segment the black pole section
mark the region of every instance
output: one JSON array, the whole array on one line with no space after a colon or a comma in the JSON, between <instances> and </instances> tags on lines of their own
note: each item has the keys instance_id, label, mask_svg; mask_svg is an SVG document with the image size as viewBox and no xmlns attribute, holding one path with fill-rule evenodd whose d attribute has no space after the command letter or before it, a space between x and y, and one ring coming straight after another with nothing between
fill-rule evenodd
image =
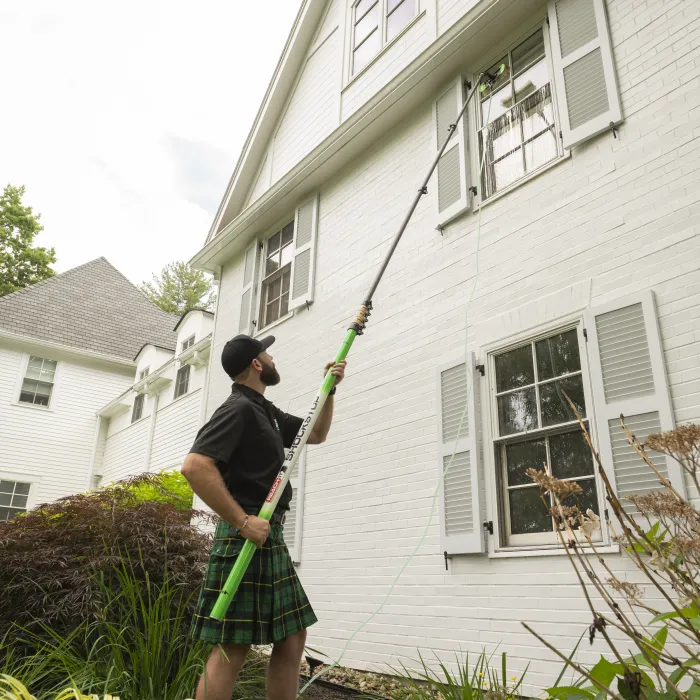
<instances>
[{"instance_id":1,"label":"black pole section","mask_svg":"<svg viewBox=\"0 0 700 700\"><path fill-rule=\"evenodd\" d=\"M371 305L372 299L377 288L401 238L422 196L427 194L427 185L457 127L457 125L465 112L470 101L479 87L482 79L486 73L481 73L457 117L454 123L449 126L449 134L433 163L407 214L375 279L366 298L365 305L371 309ZM489 83L494 82L497 77L489 76Z\"/></svg>"}]
</instances>

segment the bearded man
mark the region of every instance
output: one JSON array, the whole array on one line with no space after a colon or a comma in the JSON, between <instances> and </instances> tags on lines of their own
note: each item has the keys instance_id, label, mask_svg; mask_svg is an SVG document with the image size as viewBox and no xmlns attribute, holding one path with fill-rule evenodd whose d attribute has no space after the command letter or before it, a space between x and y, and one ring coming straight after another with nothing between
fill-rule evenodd
<instances>
[{"instance_id":1,"label":"bearded man","mask_svg":"<svg viewBox=\"0 0 700 700\"><path fill-rule=\"evenodd\" d=\"M283 524L292 496L291 485L287 484L270 521L256 517L285 459L285 448L290 448L304 420L280 410L264 397L266 388L280 383L280 375L268 350L275 340L272 335L260 341L246 335L239 335L226 343L221 358L223 368L234 383L231 394L200 430L181 470L197 496L219 516L212 549L192 626L193 638L214 645L196 691L196 700L230 700L238 674L252 645L273 645L267 680L267 695L270 700L293 700L297 697L300 665L306 638L306 628L318 621L299 580L283 537ZM254 541L257 549L223 621L214 621L209 615L246 540ZM326 440L332 422L335 384L308 438L308 444L320 444ZM324 375L330 369L338 384L344 376L346 362L326 364Z\"/></svg>"}]
</instances>

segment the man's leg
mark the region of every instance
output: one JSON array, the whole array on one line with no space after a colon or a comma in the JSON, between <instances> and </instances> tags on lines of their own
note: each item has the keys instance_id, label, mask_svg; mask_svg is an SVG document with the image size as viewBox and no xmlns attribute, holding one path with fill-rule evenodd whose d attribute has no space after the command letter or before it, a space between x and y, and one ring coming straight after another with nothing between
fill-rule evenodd
<instances>
[{"instance_id":1,"label":"man's leg","mask_svg":"<svg viewBox=\"0 0 700 700\"><path fill-rule=\"evenodd\" d=\"M296 700L298 689L300 666L306 640L306 629L297 633L274 645L269 665L267 680L267 694L268 700Z\"/></svg>"},{"instance_id":2,"label":"man's leg","mask_svg":"<svg viewBox=\"0 0 700 700\"><path fill-rule=\"evenodd\" d=\"M207 662L204 673L200 679L196 693L196 700L230 700L239 672L244 663L250 647L246 645L222 645L222 647L216 646L212 651Z\"/></svg>"}]
</instances>

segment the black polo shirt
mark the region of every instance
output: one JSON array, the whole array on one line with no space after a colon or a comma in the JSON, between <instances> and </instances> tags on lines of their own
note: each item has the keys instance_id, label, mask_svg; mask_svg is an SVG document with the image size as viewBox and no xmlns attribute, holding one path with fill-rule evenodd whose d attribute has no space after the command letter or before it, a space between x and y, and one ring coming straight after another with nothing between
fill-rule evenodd
<instances>
[{"instance_id":1,"label":"black polo shirt","mask_svg":"<svg viewBox=\"0 0 700 700\"><path fill-rule=\"evenodd\" d=\"M284 413L254 389L234 383L231 394L199 431L190 452L204 455L213 458L232 496L247 513L257 515L285 459L285 447L290 447L304 419ZM292 495L292 488L288 483L278 503L277 510L288 510Z\"/></svg>"}]
</instances>

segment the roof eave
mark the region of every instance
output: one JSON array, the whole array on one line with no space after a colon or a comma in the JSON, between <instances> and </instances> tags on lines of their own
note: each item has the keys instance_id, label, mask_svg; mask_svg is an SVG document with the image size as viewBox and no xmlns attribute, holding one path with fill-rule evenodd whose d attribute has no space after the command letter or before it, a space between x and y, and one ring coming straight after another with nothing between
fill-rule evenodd
<instances>
[{"instance_id":1,"label":"roof eave","mask_svg":"<svg viewBox=\"0 0 700 700\"><path fill-rule=\"evenodd\" d=\"M206 238L206 243L212 240L229 206L241 207L257 170L258 164L268 140L281 114L294 81L289 75L294 76L300 67L306 54L310 39L323 12L326 0L303 0L261 104L245 142L233 173Z\"/></svg>"}]
</instances>

